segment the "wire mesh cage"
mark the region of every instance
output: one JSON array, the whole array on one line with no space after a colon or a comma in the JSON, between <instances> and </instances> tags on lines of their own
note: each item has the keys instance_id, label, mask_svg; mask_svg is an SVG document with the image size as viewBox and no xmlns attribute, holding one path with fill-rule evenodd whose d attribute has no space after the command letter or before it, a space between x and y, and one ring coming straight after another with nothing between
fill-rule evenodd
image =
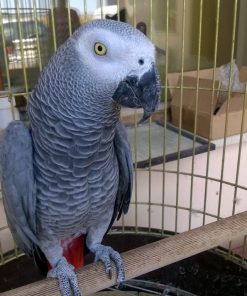
<instances>
[{"instance_id":1,"label":"wire mesh cage","mask_svg":"<svg viewBox=\"0 0 247 296\"><path fill-rule=\"evenodd\" d=\"M137 235L147 234L162 237L184 232L247 210L246 185L247 150L246 135L247 126L245 113L246 107L247 56L246 51L247 42L245 31L247 6L245 0L147 0L79 1L0 0L0 9L0 129L4 129L11 120L16 119L27 121L26 108L28 97L37 80L40 73L55 50L81 25L89 20L97 18L107 18L127 22L139 29L151 39L156 47L156 55L162 83L162 98L159 108L150 120L146 123L139 125L138 121L142 112L123 108L121 115L131 143L135 169L134 186L129 213L114 224L110 234L122 233L126 234L133 233ZM14 243L6 222L1 199L0 200L0 266L22 255ZM246 236L225 243L221 247L221 252L237 261L241 266L246 266L247 250Z\"/></svg>"}]
</instances>

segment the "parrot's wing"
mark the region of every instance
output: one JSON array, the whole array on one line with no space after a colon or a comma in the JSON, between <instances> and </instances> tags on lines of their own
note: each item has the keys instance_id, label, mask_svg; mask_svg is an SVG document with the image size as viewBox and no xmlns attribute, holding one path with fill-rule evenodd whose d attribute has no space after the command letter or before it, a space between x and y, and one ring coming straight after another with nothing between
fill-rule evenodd
<instances>
[{"instance_id":1,"label":"parrot's wing","mask_svg":"<svg viewBox=\"0 0 247 296\"><path fill-rule=\"evenodd\" d=\"M116 130L114 140L114 145L119 167L119 185L113 215L109 228L111 227L115 219L119 219L123 211L125 215L128 211L132 192L133 182L133 166L132 155L130 145L128 140L126 131L124 125L120 122L116 125Z\"/></svg>"},{"instance_id":2,"label":"parrot's wing","mask_svg":"<svg viewBox=\"0 0 247 296\"><path fill-rule=\"evenodd\" d=\"M26 253L33 256L34 245L39 244L35 235L36 224L35 213L36 204L35 185L33 173L32 139L29 131L21 121L12 121L5 131L1 141L0 154L0 164L2 172L2 184L3 202L9 226L17 245Z\"/></svg>"}]
</instances>

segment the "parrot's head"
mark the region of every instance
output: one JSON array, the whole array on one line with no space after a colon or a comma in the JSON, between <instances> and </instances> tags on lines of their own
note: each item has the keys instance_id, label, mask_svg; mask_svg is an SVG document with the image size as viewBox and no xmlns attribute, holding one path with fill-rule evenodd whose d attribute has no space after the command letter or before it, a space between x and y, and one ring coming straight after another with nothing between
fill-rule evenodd
<instances>
[{"instance_id":1,"label":"parrot's head","mask_svg":"<svg viewBox=\"0 0 247 296\"><path fill-rule=\"evenodd\" d=\"M95 87L99 86L105 97L109 97L112 101L122 106L133 108L138 108L142 107L144 110L144 115L143 119L147 119L155 110L159 103L160 99L160 78L155 63L155 47L147 37L142 33L128 24L111 20L94 20L85 24L75 32L72 38L76 41L75 45L79 58L86 70L86 76L90 78Z\"/></svg>"}]
</instances>

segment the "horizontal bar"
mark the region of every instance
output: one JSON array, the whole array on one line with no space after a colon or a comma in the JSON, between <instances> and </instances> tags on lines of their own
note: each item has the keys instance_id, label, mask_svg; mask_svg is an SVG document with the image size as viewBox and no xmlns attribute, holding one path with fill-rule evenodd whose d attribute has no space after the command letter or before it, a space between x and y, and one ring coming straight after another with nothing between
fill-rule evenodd
<instances>
[{"instance_id":1,"label":"horizontal bar","mask_svg":"<svg viewBox=\"0 0 247 296\"><path fill-rule=\"evenodd\" d=\"M198 178L205 179L212 181L218 182L221 183L235 187L237 186L238 190L239 189L247 190L247 187L238 184L223 180L222 181L219 179L212 177L206 177L205 175L195 174L194 172L193 176ZM179 171L179 175L190 176L192 176L192 174L188 172ZM174 174L178 174L178 172L174 170L166 170L164 171L165 173ZM155 172L163 173L163 170L164 169L159 169L153 168L152 171ZM139 171L147 172L149 170L146 168L138 168L138 172Z\"/></svg>"},{"instance_id":2,"label":"horizontal bar","mask_svg":"<svg viewBox=\"0 0 247 296\"><path fill-rule=\"evenodd\" d=\"M139 276L181 260L210 249L214 248L223 243L247 234L247 211L231 217L226 218L186 232L167 238L158 241L129 251L122 254L125 266L126 280ZM116 280L116 273L114 268L112 280L107 277L102 263L95 263L85 266L77 271L77 275L79 284L84 296L105 289L114 285ZM0 294L2 296L31 296L60 295L57 281L53 279L47 279L5 292Z\"/></svg>"}]
</instances>

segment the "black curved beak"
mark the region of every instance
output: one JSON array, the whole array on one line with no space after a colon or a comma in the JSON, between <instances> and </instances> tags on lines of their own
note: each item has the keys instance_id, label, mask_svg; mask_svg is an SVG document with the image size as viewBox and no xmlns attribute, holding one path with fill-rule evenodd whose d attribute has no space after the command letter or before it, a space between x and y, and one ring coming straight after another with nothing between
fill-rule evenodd
<instances>
[{"instance_id":1,"label":"black curved beak","mask_svg":"<svg viewBox=\"0 0 247 296\"><path fill-rule=\"evenodd\" d=\"M119 104L126 107L133 108L144 108L144 113L143 117L141 121L142 122L149 118L156 109L160 101L160 77L157 69L154 63L151 68L148 72L144 73L140 79L136 76L127 76L124 80L120 82L112 98Z\"/></svg>"}]
</instances>

